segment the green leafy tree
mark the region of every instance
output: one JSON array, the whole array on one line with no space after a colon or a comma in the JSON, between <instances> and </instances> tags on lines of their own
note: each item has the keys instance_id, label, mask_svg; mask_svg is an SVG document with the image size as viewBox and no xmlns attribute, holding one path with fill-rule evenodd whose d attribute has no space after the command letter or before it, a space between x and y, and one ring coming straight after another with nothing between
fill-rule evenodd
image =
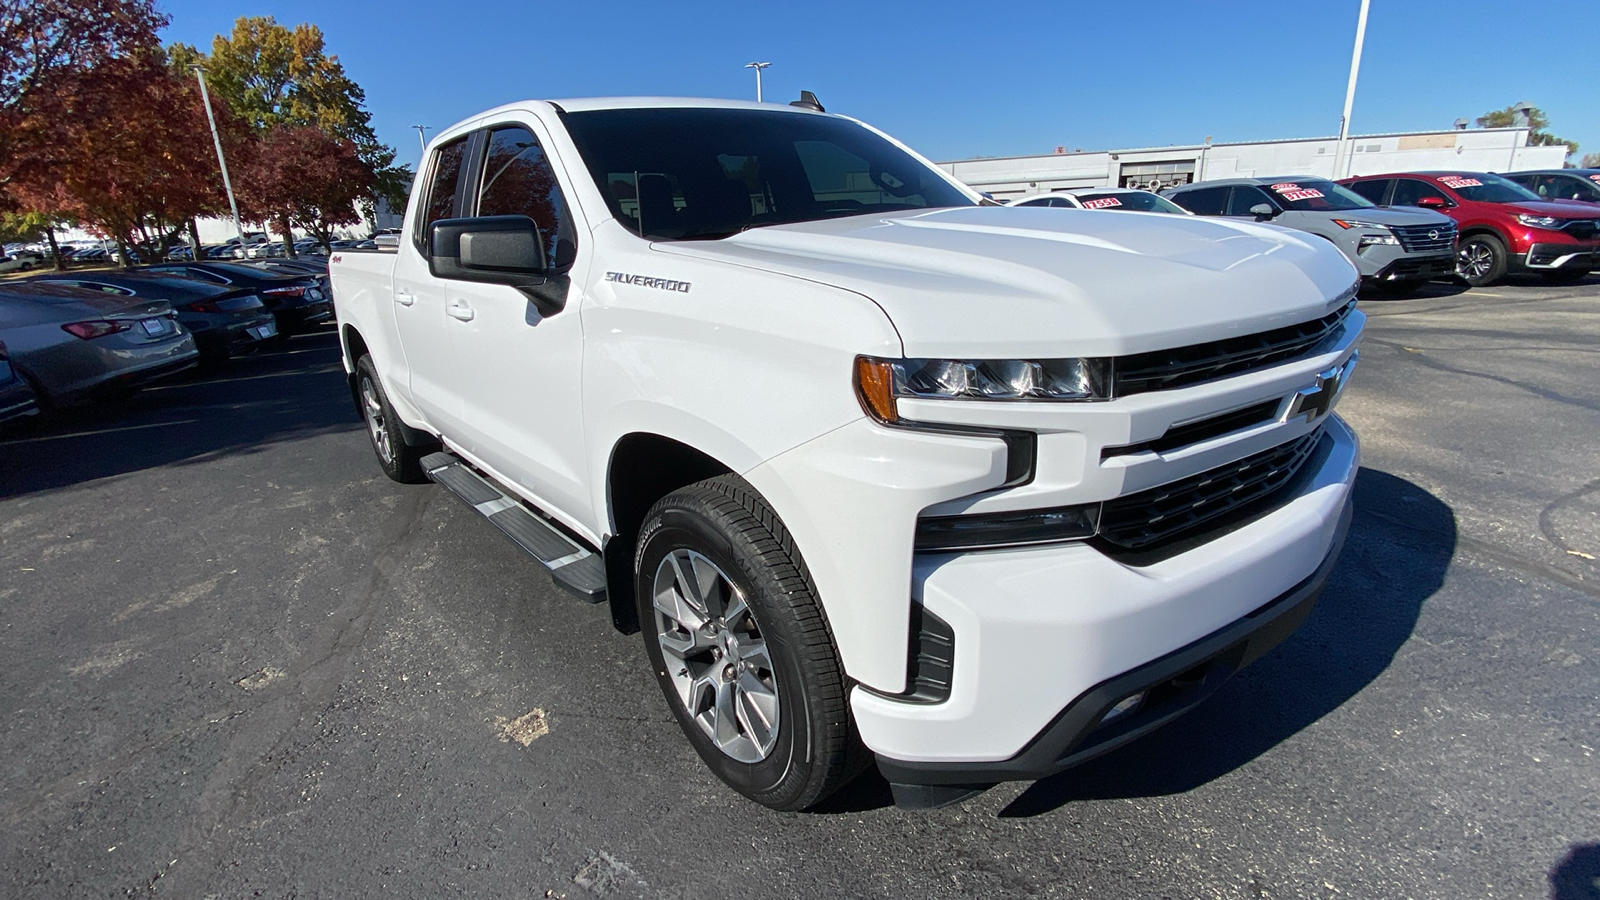
<instances>
[{"instance_id":1,"label":"green leafy tree","mask_svg":"<svg viewBox=\"0 0 1600 900\"><path fill-rule=\"evenodd\" d=\"M1581 161L1580 165L1584 168L1600 168L1600 153L1592 153L1584 156Z\"/></svg>"},{"instance_id":2,"label":"green leafy tree","mask_svg":"<svg viewBox=\"0 0 1600 900\"><path fill-rule=\"evenodd\" d=\"M1569 154L1575 153L1579 145L1575 142L1557 137L1546 131L1549 126L1548 116L1540 108L1530 108L1529 113L1529 124L1530 128L1529 145L1540 146L1566 145ZM1477 126L1487 128L1504 128L1513 126L1515 118L1515 107L1509 106L1501 110L1490 111L1476 119Z\"/></svg>"},{"instance_id":3,"label":"green leafy tree","mask_svg":"<svg viewBox=\"0 0 1600 900\"><path fill-rule=\"evenodd\" d=\"M354 146L358 160L371 172L374 193L395 206L404 206L411 175L408 167L394 165L395 151L379 141L373 131L363 89L347 75L337 56L327 54L323 33L311 23L288 28L271 17L240 17L229 35L214 38L209 57L190 45L174 44L168 51L173 65L185 68L196 63L205 65L209 88L261 136L277 126L313 126ZM373 199L369 196L362 199L370 214Z\"/></svg>"}]
</instances>

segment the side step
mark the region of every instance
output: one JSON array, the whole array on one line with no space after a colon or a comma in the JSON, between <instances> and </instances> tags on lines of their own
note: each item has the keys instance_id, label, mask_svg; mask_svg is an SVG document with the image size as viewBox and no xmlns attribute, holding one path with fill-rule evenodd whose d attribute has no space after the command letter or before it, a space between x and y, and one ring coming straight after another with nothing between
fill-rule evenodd
<instances>
[{"instance_id":1,"label":"side step","mask_svg":"<svg viewBox=\"0 0 1600 900\"><path fill-rule=\"evenodd\" d=\"M471 469L459 458L447 452L436 452L422 458L421 467L429 478L455 495L497 527L514 542L546 567L555 583L592 603L603 602L606 598L606 571L600 555L580 545L555 526L534 513L491 481Z\"/></svg>"}]
</instances>

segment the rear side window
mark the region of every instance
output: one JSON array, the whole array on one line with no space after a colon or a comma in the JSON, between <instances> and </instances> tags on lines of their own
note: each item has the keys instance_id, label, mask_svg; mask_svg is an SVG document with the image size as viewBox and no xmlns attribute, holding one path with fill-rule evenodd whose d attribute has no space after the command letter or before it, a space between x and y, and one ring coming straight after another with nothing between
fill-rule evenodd
<instances>
[{"instance_id":1,"label":"rear side window","mask_svg":"<svg viewBox=\"0 0 1600 900\"><path fill-rule=\"evenodd\" d=\"M467 137L463 137L445 145L435 152L430 175L427 199L423 205L421 219L418 224L416 239L419 246L425 246L429 227L434 221L455 217L457 189L465 157Z\"/></svg>"},{"instance_id":2,"label":"rear side window","mask_svg":"<svg viewBox=\"0 0 1600 900\"><path fill-rule=\"evenodd\" d=\"M1426 182L1410 179L1397 179L1391 205L1396 206L1416 206L1422 197L1435 197L1448 202L1448 198L1441 190Z\"/></svg>"},{"instance_id":3,"label":"rear side window","mask_svg":"<svg viewBox=\"0 0 1600 900\"><path fill-rule=\"evenodd\" d=\"M1229 189L1226 187L1196 189L1173 195L1168 198L1180 206L1198 215L1207 216L1222 216Z\"/></svg>"},{"instance_id":4,"label":"rear side window","mask_svg":"<svg viewBox=\"0 0 1600 900\"><path fill-rule=\"evenodd\" d=\"M1263 204L1276 208L1266 193L1259 188L1252 185L1240 185L1233 187L1227 211L1227 216L1254 217L1250 207Z\"/></svg>"},{"instance_id":5,"label":"rear side window","mask_svg":"<svg viewBox=\"0 0 1600 900\"><path fill-rule=\"evenodd\" d=\"M1391 181L1387 179L1357 182L1347 185L1350 190L1363 197L1374 204L1382 205L1389 185Z\"/></svg>"},{"instance_id":6,"label":"rear side window","mask_svg":"<svg viewBox=\"0 0 1600 900\"><path fill-rule=\"evenodd\" d=\"M525 126L498 127L490 132L476 214L480 216L524 215L533 219L545 240L547 257L558 270L570 265L576 249L571 217L553 169L536 137Z\"/></svg>"}]
</instances>

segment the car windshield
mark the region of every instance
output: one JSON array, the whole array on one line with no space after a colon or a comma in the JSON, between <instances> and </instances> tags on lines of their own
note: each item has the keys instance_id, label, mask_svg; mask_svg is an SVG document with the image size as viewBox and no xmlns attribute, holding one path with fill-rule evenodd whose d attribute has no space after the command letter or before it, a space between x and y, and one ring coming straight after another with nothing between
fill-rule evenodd
<instances>
[{"instance_id":1,"label":"car windshield","mask_svg":"<svg viewBox=\"0 0 1600 900\"><path fill-rule=\"evenodd\" d=\"M1512 203L1542 200L1537 194L1507 179L1489 173L1464 173L1435 176L1438 183L1454 191L1465 199L1476 202L1495 203Z\"/></svg>"},{"instance_id":2,"label":"car windshield","mask_svg":"<svg viewBox=\"0 0 1600 900\"><path fill-rule=\"evenodd\" d=\"M602 110L568 113L563 118L590 172L614 216L631 231L652 240L716 239L755 227L891 211L977 206L976 202L928 166L873 131L849 120L798 112L737 109L651 108Z\"/></svg>"},{"instance_id":3,"label":"car windshield","mask_svg":"<svg viewBox=\"0 0 1600 900\"><path fill-rule=\"evenodd\" d=\"M1371 208L1374 204L1361 196L1333 182L1320 179L1285 179L1271 183L1267 189L1278 203L1288 210L1305 211L1335 211Z\"/></svg>"},{"instance_id":4,"label":"car windshield","mask_svg":"<svg viewBox=\"0 0 1600 900\"><path fill-rule=\"evenodd\" d=\"M1141 191L1094 193L1079 193L1075 195L1086 209L1105 209L1129 211L1142 211L1166 213L1187 214L1182 208L1168 200L1153 193Z\"/></svg>"}]
</instances>

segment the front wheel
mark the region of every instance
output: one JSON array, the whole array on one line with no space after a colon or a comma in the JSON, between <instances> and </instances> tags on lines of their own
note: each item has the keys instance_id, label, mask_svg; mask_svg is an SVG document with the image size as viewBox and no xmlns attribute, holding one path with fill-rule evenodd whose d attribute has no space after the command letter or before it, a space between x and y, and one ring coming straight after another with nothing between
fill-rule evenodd
<instances>
[{"instance_id":1,"label":"front wheel","mask_svg":"<svg viewBox=\"0 0 1600 900\"><path fill-rule=\"evenodd\" d=\"M400 423L383 390L370 355L363 355L356 365L356 376L358 399L372 446L385 474L394 481L407 484L423 483L428 480L420 465L423 450L406 445Z\"/></svg>"},{"instance_id":2,"label":"front wheel","mask_svg":"<svg viewBox=\"0 0 1600 900\"><path fill-rule=\"evenodd\" d=\"M744 480L730 474L691 485L661 499L646 516L635 557L636 600L650 663L679 725L708 767L734 790L772 809L797 810L815 805L857 772L863 758L848 709L846 681L830 632L799 553L776 514Z\"/></svg>"},{"instance_id":3,"label":"front wheel","mask_svg":"<svg viewBox=\"0 0 1600 900\"><path fill-rule=\"evenodd\" d=\"M1489 285L1503 277L1507 269L1508 259L1506 247L1496 236L1480 234L1463 239L1458 246L1457 257L1457 275L1474 287Z\"/></svg>"}]
</instances>

